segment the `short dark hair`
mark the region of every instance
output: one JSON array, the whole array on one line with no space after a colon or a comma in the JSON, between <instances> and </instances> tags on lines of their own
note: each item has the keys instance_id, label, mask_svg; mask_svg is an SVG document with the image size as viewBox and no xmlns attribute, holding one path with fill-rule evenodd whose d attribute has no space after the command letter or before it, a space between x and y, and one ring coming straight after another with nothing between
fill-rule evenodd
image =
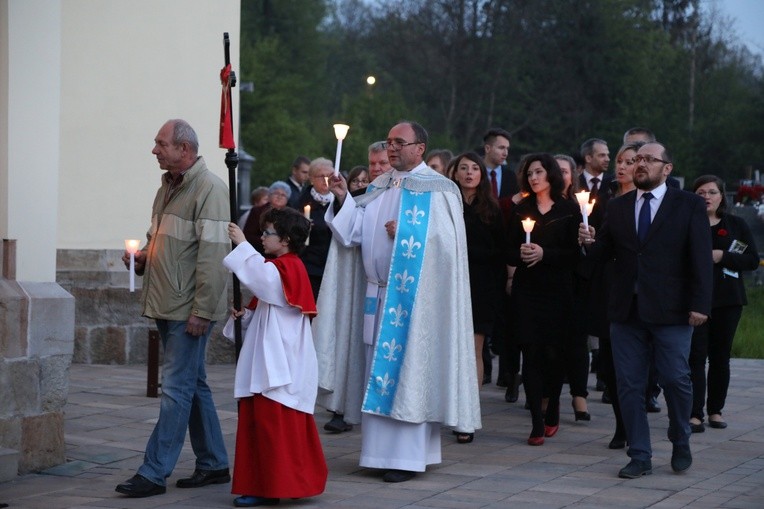
<instances>
[{"instance_id":1,"label":"short dark hair","mask_svg":"<svg viewBox=\"0 0 764 509\"><path fill-rule=\"evenodd\" d=\"M297 253L303 248L310 231L310 221L302 214L296 210L288 207L280 209L270 208L264 212L260 219L261 229L264 229L266 223L272 223L275 230L281 240L286 240L288 244L288 248L290 252Z\"/></svg>"},{"instance_id":2,"label":"short dark hair","mask_svg":"<svg viewBox=\"0 0 764 509\"><path fill-rule=\"evenodd\" d=\"M583 142L580 148L580 152L582 157L585 161L586 156L592 155L594 145L598 143L603 144L607 147L607 143L605 140L597 138L590 138Z\"/></svg>"},{"instance_id":3,"label":"short dark hair","mask_svg":"<svg viewBox=\"0 0 764 509\"><path fill-rule=\"evenodd\" d=\"M649 144L655 144L661 146L662 150L661 157L665 162L665 164L673 164L673 160L671 155L668 150L664 144L658 141L651 142L643 143L642 147Z\"/></svg>"},{"instance_id":4,"label":"short dark hair","mask_svg":"<svg viewBox=\"0 0 764 509\"><path fill-rule=\"evenodd\" d=\"M429 136L426 130L423 126L416 122L405 120L398 123L404 124L408 124L414 132L415 136L415 142L425 144L425 148L428 145Z\"/></svg>"},{"instance_id":5,"label":"short dark hair","mask_svg":"<svg viewBox=\"0 0 764 509\"><path fill-rule=\"evenodd\" d=\"M309 158L303 155L299 155L293 162L291 167L293 168L297 168L304 164L310 165L311 161Z\"/></svg>"},{"instance_id":6,"label":"short dark hair","mask_svg":"<svg viewBox=\"0 0 764 509\"><path fill-rule=\"evenodd\" d=\"M650 129L642 127L632 127L625 132L623 137L624 139L629 136L633 135L642 134L647 138L647 142L651 142L656 141L655 135Z\"/></svg>"},{"instance_id":7,"label":"short dark hair","mask_svg":"<svg viewBox=\"0 0 764 509\"><path fill-rule=\"evenodd\" d=\"M719 176L709 174L698 177L692 184L692 192L696 192L698 188L709 183L714 183L721 194L721 201L716 212L717 217L721 217L727 210L728 204L726 197L726 187L724 182Z\"/></svg>"},{"instance_id":8,"label":"short dark hair","mask_svg":"<svg viewBox=\"0 0 764 509\"><path fill-rule=\"evenodd\" d=\"M484 144L491 144L495 141L496 137L501 136L505 138L509 141L511 141L511 134L507 131L501 128L494 127L487 130L483 136L483 140Z\"/></svg>"},{"instance_id":9,"label":"short dark hair","mask_svg":"<svg viewBox=\"0 0 764 509\"><path fill-rule=\"evenodd\" d=\"M546 153L533 153L526 156L521 160L518 175L521 191L535 197L528 180L527 172L529 167L533 162L538 161L547 173L547 180L550 185L550 195L553 201L557 202L564 199L562 192L564 188L564 182L559 165L553 155Z\"/></svg>"}]
</instances>

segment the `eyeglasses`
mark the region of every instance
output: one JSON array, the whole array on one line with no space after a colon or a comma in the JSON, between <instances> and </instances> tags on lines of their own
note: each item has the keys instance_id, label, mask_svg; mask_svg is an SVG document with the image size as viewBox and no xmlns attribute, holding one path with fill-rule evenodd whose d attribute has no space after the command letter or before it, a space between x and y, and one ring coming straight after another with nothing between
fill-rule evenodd
<instances>
[{"instance_id":1,"label":"eyeglasses","mask_svg":"<svg viewBox=\"0 0 764 509\"><path fill-rule=\"evenodd\" d=\"M696 191L696 194L702 197L719 195L720 193L719 191L715 190L710 190L706 191Z\"/></svg>"},{"instance_id":2,"label":"eyeglasses","mask_svg":"<svg viewBox=\"0 0 764 509\"><path fill-rule=\"evenodd\" d=\"M383 148L387 149L388 147L394 150L399 150L407 146L411 145L415 145L421 143L416 141L412 142L407 142L401 139L397 139L393 140L389 140L382 142Z\"/></svg>"},{"instance_id":3,"label":"eyeglasses","mask_svg":"<svg viewBox=\"0 0 764 509\"><path fill-rule=\"evenodd\" d=\"M277 236L278 234L276 231L264 230L261 235L261 237L273 236Z\"/></svg>"},{"instance_id":4,"label":"eyeglasses","mask_svg":"<svg viewBox=\"0 0 764 509\"><path fill-rule=\"evenodd\" d=\"M270 197L279 197L281 198L288 199L288 197L285 193L279 192L271 192L270 195Z\"/></svg>"},{"instance_id":5,"label":"eyeglasses","mask_svg":"<svg viewBox=\"0 0 764 509\"><path fill-rule=\"evenodd\" d=\"M669 164L671 162L660 159L648 154L649 155L639 155L635 156L634 160L637 164L644 161L647 165L657 161L665 164Z\"/></svg>"}]
</instances>

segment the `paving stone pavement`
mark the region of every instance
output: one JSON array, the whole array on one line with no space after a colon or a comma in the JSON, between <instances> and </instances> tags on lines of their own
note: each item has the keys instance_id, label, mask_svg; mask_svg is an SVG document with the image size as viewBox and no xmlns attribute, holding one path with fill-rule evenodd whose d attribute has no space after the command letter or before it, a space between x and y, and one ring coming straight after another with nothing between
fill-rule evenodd
<instances>
[{"instance_id":1,"label":"paving stone pavement","mask_svg":"<svg viewBox=\"0 0 764 509\"><path fill-rule=\"evenodd\" d=\"M764 508L764 361L734 359L732 365L732 381L724 415L730 426L725 430L708 429L691 437L694 464L685 474L674 474L669 466L671 445L666 438L668 420L665 411L649 415L654 451L654 474L634 480L617 479L617 471L629 461L624 451L607 449L614 425L610 406L600 403L600 392L591 391L589 403L592 422L575 422L568 394L563 395L560 431L540 448L526 445L531 423L522 395L516 404L505 403L503 389L485 384L481 393L483 425L472 444L456 444L450 430L442 430L443 462L402 484L388 484L381 481L381 472L359 467L360 429L337 435L320 432L329 468L329 478L325 493L312 499L283 500L280 506L303 509L336 507L351 508L587 508ZM159 400L146 397L146 370L141 366L72 365L70 373L70 391L65 413L66 464L0 484L0 502L15 508L42 509L85 508L199 508L232 507L231 485L214 485L197 489L177 489L174 480L190 475L195 464L188 440L168 485L167 494L143 499L128 499L114 492L114 486L132 476L141 462L143 449L158 415ZM214 365L207 367L229 454L234 452L236 406L232 395L233 365ZM319 409L315 415L320 430L331 414Z\"/></svg>"}]
</instances>

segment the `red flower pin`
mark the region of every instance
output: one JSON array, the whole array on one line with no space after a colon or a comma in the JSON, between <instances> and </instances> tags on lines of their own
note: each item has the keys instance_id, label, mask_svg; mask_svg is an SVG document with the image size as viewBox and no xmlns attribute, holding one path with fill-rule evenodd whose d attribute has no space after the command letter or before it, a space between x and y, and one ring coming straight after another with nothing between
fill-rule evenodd
<instances>
[{"instance_id":1,"label":"red flower pin","mask_svg":"<svg viewBox=\"0 0 764 509\"><path fill-rule=\"evenodd\" d=\"M728 231L727 230L722 228L718 230L717 235L722 237L726 237L728 235Z\"/></svg>"}]
</instances>

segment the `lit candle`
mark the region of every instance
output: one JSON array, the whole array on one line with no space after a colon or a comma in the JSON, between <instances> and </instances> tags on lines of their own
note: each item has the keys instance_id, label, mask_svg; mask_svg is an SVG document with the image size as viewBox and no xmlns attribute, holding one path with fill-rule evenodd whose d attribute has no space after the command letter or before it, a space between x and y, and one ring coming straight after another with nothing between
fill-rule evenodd
<instances>
[{"instance_id":1,"label":"lit candle","mask_svg":"<svg viewBox=\"0 0 764 509\"><path fill-rule=\"evenodd\" d=\"M526 239L525 243L528 244L530 243L530 235L532 230L533 230L535 223L535 221L529 218L525 218L527 219L521 221L524 230L526 234Z\"/></svg>"},{"instance_id":2,"label":"lit candle","mask_svg":"<svg viewBox=\"0 0 764 509\"><path fill-rule=\"evenodd\" d=\"M575 193L576 199L581 209L581 214L582 212L584 226L588 229L588 216L591 212L591 208L587 207L589 200L590 192L586 191L579 191L581 192Z\"/></svg>"},{"instance_id":3,"label":"lit candle","mask_svg":"<svg viewBox=\"0 0 764 509\"><path fill-rule=\"evenodd\" d=\"M334 124L333 126L337 140L337 147L335 160L334 167L334 175L339 176L341 154L342 146L342 142L346 136L349 130L349 126L344 124Z\"/></svg>"},{"instance_id":4,"label":"lit candle","mask_svg":"<svg viewBox=\"0 0 764 509\"><path fill-rule=\"evenodd\" d=\"M135 254L137 251L140 244L140 240L134 239L125 240L125 246L126 250L130 255L129 280L129 291L134 293L135 289Z\"/></svg>"},{"instance_id":5,"label":"lit candle","mask_svg":"<svg viewBox=\"0 0 764 509\"><path fill-rule=\"evenodd\" d=\"M304 210L304 217L310 220L311 218L311 206L309 205L305 205Z\"/></svg>"},{"instance_id":6,"label":"lit candle","mask_svg":"<svg viewBox=\"0 0 764 509\"><path fill-rule=\"evenodd\" d=\"M596 199L584 204L585 210L585 214L583 215L587 216L591 215Z\"/></svg>"}]
</instances>

